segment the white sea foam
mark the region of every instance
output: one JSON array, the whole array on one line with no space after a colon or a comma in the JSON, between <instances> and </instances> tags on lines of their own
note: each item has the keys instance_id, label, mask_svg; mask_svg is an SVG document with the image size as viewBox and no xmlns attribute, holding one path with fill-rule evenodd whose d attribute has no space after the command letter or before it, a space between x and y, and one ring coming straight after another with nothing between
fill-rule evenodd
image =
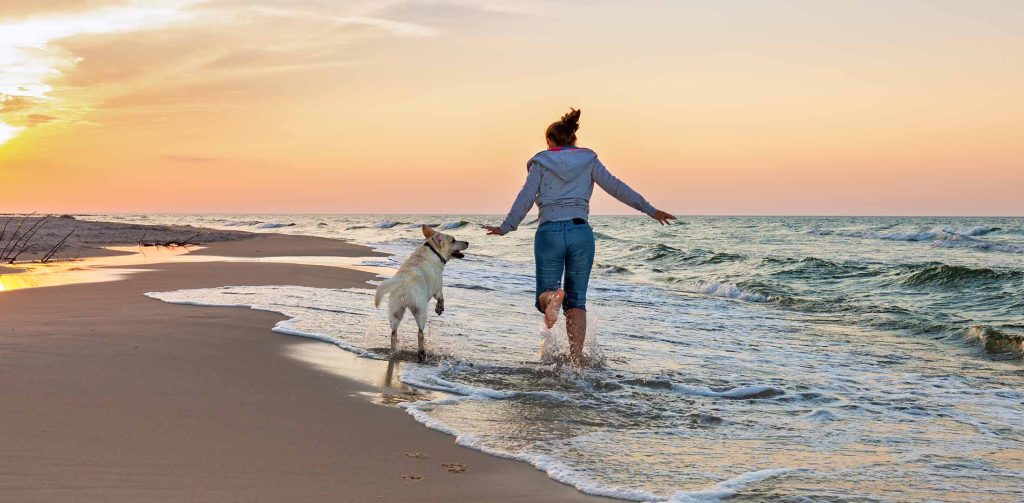
<instances>
[{"instance_id":1,"label":"white sea foam","mask_svg":"<svg viewBox=\"0 0 1024 503\"><path fill-rule=\"evenodd\" d=\"M840 416L826 409L815 409L810 412L804 415L803 417L810 420L821 422L827 422L834 421L840 419Z\"/></svg>"},{"instance_id":2,"label":"white sea foam","mask_svg":"<svg viewBox=\"0 0 1024 503\"><path fill-rule=\"evenodd\" d=\"M251 226L255 226L263 222L252 220L247 220L245 221L232 221L221 224L221 225L230 227Z\"/></svg>"},{"instance_id":3,"label":"white sea foam","mask_svg":"<svg viewBox=\"0 0 1024 503\"><path fill-rule=\"evenodd\" d=\"M712 282L698 284L697 289L700 293L721 297L751 302L766 302L771 300L768 296L744 291L735 286L726 283Z\"/></svg>"},{"instance_id":4,"label":"white sea foam","mask_svg":"<svg viewBox=\"0 0 1024 503\"><path fill-rule=\"evenodd\" d=\"M751 485L769 478L778 477L797 470L790 468L771 468L757 471L744 473L715 485L712 489L701 491L681 491L674 494L668 501L672 503L703 503L720 501L735 496L738 492Z\"/></svg>"},{"instance_id":5,"label":"white sea foam","mask_svg":"<svg viewBox=\"0 0 1024 503\"><path fill-rule=\"evenodd\" d=\"M268 222L256 225L256 228L263 229L271 229L278 228L295 226L297 224L292 223Z\"/></svg>"}]
</instances>

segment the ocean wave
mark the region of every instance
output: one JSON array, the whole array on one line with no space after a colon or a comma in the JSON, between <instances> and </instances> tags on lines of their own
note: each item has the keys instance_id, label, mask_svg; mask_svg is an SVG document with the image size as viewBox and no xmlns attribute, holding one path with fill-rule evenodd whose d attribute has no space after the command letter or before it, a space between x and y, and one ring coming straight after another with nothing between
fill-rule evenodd
<instances>
[{"instance_id":1,"label":"ocean wave","mask_svg":"<svg viewBox=\"0 0 1024 503\"><path fill-rule=\"evenodd\" d=\"M278 223L269 222L265 223L256 224L256 228L263 229L267 229L288 227L295 226L295 223Z\"/></svg>"},{"instance_id":2,"label":"ocean wave","mask_svg":"<svg viewBox=\"0 0 1024 503\"><path fill-rule=\"evenodd\" d=\"M858 230L849 231L825 229L816 229L809 231L809 234L824 236L833 236L864 238L872 238L885 240L906 241L926 241L936 239L941 239L946 236L965 236L969 237L980 236L1002 229L998 227L984 226L977 226L969 228L937 227L928 230L912 232L897 231L893 232Z\"/></svg>"},{"instance_id":3,"label":"ocean wave","mask_svg":"<svg viewBox=\"0 0 1024 503\"><path fill-rule=\"evenodd\" d=\"M698 292L714 296L759 303L773 300L770 296L745 291L733 285L727 283L713 282L701 282L697 284Z\"/></svg>"},{"instance_id":4,"label":"ocean wave","mask_svg":"<svg viewBox=\"0 0 1024 503\"><path fill-rule=\"evenodd\" d=\"M905 286L919 287L924 286L957 286L969 283L998 281L1010 278L1019 277L1021 273L1016 271L998 271L988 268L974 268L963 266L943 264L939 265L919 266L916 271L904 278L901 283Z\"/></svg>"},{"instance_id":5,"label":"ocean wave","mask_svg":"<svg viewBox=\"0 0 1024 503\"><path fill-rule=\"evenodd\" d=\"M249 221L232 221L226 222L221 225L231 227L251 226L255 226L260 224L263 222L256 220L251 220Z\"/></svg>"},{"instance_id":6,"label":"ocean wave","mask_svg":"<svg viewBox=\"0 0 1024 503\"><path fill-rule=\"evenodd\" d=\"M919 242L930 241L932 246L947 248L958 248L1009 253L1024 253L1024 245L1019 245L982 240L977 238L1003 229L999 227L989 226L975 226L968 228L936 227L929 230L913 232L890 232L859 230L850 231L823 229L808 230L808 234L822 236L834 236L912 242Z\"/></svg>"},{"instance_id":7,"label":"ocean wave","mask_svg":"<svg viewBox=\"0 0 1024 503\"><path fill-rule=\"evenodd\" d=\"M646 261L651 262L662 260L666 258L679 258L689 256L683 250L667 245L658 242L657 244L648 246L642 245L632 247L633 251L640 250L633 255Z\"/></svg>"},{"instance_id":8,"label":"ocean wave","mask_svg":"<svg viewBox=\"0 0 1024 503\"><path fill-rule=\"evenodd\" d=\"M597 268L603 272L609 274L627 274L631 272L628 268L612 264L597 264Z\"/></svg>"},{"instance_id":9,"label":"ocean wave","mask_svg":"<svg viewBox=\"0 0 1024 503\"><path fill-rule=\"evenodd\" d=\"M964 236L957 239L944 239L933 242L931 246L946 248L951 248L972 249L982 251L990 251L1006 253L1024 254L1024 245L1018 245L980 240Z\"/></svg>"},{"instance_id":10,"label":"ocean wave","mask_svg":"<svg viewBox=\"0 0 1024 503\"><path fill-rule=\"evenodd\" d=\"M379 222L372 225L373 228L388 229L392 228L396 226L408 222L390 221L385 221L383 222Z\"/></svg>"},{"instance_id":11,"label":"ocean wave","mask_svg":"<svg viewBox=\"0 0 1024 503\"><path fill-rule=\"evenodd\" d=\"M726 263L746 260L746 256L741 254L725 252L718 252L697 248L687 251L664 244L660 243L652 245L639 245L631 247L632 254L622 257L628 261L641 261L655 264L661 266L666 266L683 264L692 265L706 265Z\"/></svg>"},{"instance_id":12,"label":"ocean wave","mask_svg":"<svg viewBox=\"0 0 1024 503\"><path fill-rule=\"evenodd\" d=\"M1019 358L1024 355L1024 334L1012 333L1003 331L990 326L982 325L976 325L970 327L964 331L963 336L967 341L978 344L988 353L995 354L999 354Z\"/></svg>"},{"instance_id":13,"label":"ocean wave","mask_svg":"<svg viewBox=\"0 0 1024 503\"><path fill-rule=\"evenodd\" d=\"M741 474L718 484L711 489L702 491L679 491L668 499L668 503L703 503L716 502L731 498L741 490L753 484L763 480L784 475L796 471L805 471L804 469L782 468L770 468Z\"/></svg>"},{"instance_id":14,"label":"ocean wave","mask_svg":"<svg viewBox=\"0 0 1024 503\"><path fill-rule=\"evenodd\" d=\"M826 409L815 409L802 416L805 418L813 421L822 422L829 422L834 421L840 419L840 416Z\"/></svg>"},{"instance_id":15,"label":"ocean wave","mask_svg":"<svg viewBox=\"0 0 1024 503\"><path fill-rule=\"evenodd\" d=\"M960 231L959 233L964 235L971 236L979 236L1002 230L1002 228L998 227L980 226L976 226L965 230Z\"/></svg>"},{"instance_id":16,"label":"ocean wave","mask_svg":"<svg viewBox=\"0 0 1024 503\"><path fill-rule=\"evenodd\" d=\"M671 383L671 390L677 393L709 397L735 399L756 399L771 398L785 394L784 390L765 385L754 385L742 386L720 391L716 391L706 387L688 385L677 383Z\"/></svg>"},{"instance_id":17,"label":"ocean wave","mask_svg":"<svg viewBox=\"0 0 1024 503\"><path fill-rule=\"evenodd\" d=\"M470 224L470 222L463 220L448 222L443 224L438 228L441 230L451 230L460 228Z\"/></svg>"},{"instance_id":18,"label":"ocean wave","mask_svg":"<svg viewBox=\"0 0 1024 503\"><path fill-rule=\"evenodd\" d=\"M700 263L705 264L714 264L730 262L741 261L746 259L746 255L723 252L719 252L713 254L708 258Z\"/></svg>"},{"instance_id":19,"label":"ocean wave","mask_svg":"<svg viewBox=\"0 0 1024 503\"><path fill-rule=\"evenodd\" d=\"M770 272L770 276L815 280L872 276L876 275L880 272L866 264L857 262L835 262L811 256L799 259L783 257L767 257L762 259L760 264L769 267L777 267L781 269Z\"/></svg>"}]
</instances>

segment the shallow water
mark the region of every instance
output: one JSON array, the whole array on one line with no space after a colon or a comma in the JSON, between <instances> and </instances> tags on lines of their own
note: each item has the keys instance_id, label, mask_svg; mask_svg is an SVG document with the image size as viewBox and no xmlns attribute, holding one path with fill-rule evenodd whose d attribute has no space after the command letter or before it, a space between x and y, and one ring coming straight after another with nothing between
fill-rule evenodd
<instances>
[{"instance_id":1,"label":"shallow water","mask_svg":"<svg viewBox=\"0 0 1024 503\"><path fill-rule=\"evenodd\" d=\"M600 366L574 373L552 363L564 344L564 332L543 330L532 306L532 225L503 238L487 237L474 224L496 222L498 218L445 216L118 216L139 223L179 223L350 238L397 256L373 259L368 265L395 266L421 241L416 223L432 224L471 242L467 260L451 262L446 272L446 313L431 319L428 340L433 359L426 365L405 365L401 380L416 387L447 392L441 399L401 404L426 425L456 434L459 442L492 453L529 461L554 477L589 492L639 500L862 501L1004 501L1024 498L1024 366L1019 362L1024 325L1024 219L689 217L676 226L660 227L640 217L594 217L600 243L590 295L590 350ZM276 330L315 337L368 357L380 357L388 343L384 313L373 309L371 291L280 287L238 287L152 294L169 302L250 306L282 312L293 318ZM415 346L415 325L406 320L403 345Z\"/></svg>"}]
</instances>

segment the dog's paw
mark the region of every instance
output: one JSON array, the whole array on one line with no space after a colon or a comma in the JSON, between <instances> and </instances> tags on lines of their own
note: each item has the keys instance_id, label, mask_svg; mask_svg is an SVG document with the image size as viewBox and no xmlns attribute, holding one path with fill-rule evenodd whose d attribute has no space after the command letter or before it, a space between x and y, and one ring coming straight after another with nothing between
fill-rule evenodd
<instances>
[{"instance_id":1,"label":"dog's paw","mask_svg":"<svg viewBox=\"0 0 1024 503\"><path fill-rule=\"evenodd\" d=\"M418 352L417 359L418 357L418 362L421 363L425 362L426 358L426 353L423 349Z\"/></svg>"},{"instance_id":2,"label":"dog's paw","mask_svg":"<svg viewBox=\"0 0 1024 503\"><path fill-rule=\"evenodd\" d=\"M444 312L444 308L441 304L437 305L435 309L435 313L439 316Z\"/></svg>"}]
</instances>

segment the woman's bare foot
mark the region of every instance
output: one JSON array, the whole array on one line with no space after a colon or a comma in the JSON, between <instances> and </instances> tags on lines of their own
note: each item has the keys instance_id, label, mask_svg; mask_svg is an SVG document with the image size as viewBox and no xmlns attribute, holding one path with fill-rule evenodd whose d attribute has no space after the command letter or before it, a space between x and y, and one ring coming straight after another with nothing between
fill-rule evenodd
<instances>
[{"instance_id":1,"label":"woman's bare foot","mask_svg":"<svg viewBox=\"0 0 1024 503\"><path fill-rule=\"evenodd\" d=\"M564 289L557 289L555 292L548 293L546 303L544 307L544 322L548 329L552 328L558 320L558 316L562 306L565 294Z\"/></svg>"}]
</instances>

